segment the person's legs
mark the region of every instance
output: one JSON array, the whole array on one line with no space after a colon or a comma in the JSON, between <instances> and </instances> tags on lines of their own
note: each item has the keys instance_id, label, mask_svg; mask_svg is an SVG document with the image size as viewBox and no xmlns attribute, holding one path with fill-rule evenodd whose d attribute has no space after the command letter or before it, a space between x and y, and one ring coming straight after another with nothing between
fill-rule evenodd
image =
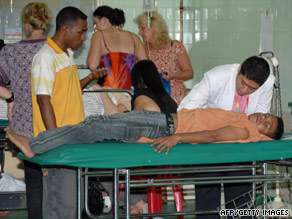
<instances>
[{"instance_id":1,"label":"person's legs","mask_svg":"<svg viewBox=\"0 0 292 219\"><path fill-rule=\"evenodd\" d=\"M224 187L225 199L226 205L226 209L237 209L241 208L250 209L251 207L250 205L252 200L250 196L251 195L250 193L252 189L252 183L237 183L235 184L225 184ZM251 171L234 171L230 172L225 172L226 176L238 176L251 175ZM248 218L252 218L250 217L244 217L245 219ZM234 200L234 203L229 201Z\"/></svg>"},{"instance_id":2,"label":"person's legs","mask_svg":"<svg viewBox=\"0 0 292 219\"><path fill-rule=\"evenodd\" d=\"M130 111L132 112L121 114L115 114L110 116L100 115L89 116L85 121L75 125L62 127L50 130L40 133L38 137L29 139L30 146L33 152L38 153L43 153L58 146L67 144L90 143L106 140L117 140L136 141L141 137L147 137L151 139L155 139L161 137L166 136L167 134L166 116L160 113L148 111Z\"/></svg>"},{"instance_id":3,"label":"person's legs","mask_svg":"<svg viewBox=\"0 0 292 219\"><path fill-rule=\"evenodd\" d=\"M53 167L43 169L44 178L43 185L44 190L43 195L43 219L68 219L77 218L77 175L76 168L71 168L67 167L58 169Z\"/></svg>"},{"instance_id":4,"label":"person's legs","mask_svg":"<svg viewBox=\"0 0 292 219\"><path fill-rule=\"evenodd\" d=\"M146 203L147 202L147 198L146 191L143 187L142 189L131 189L130 204L132 206L133 206L140 202L141 200ZM106 179L106 181L102 181L100 182L108 194L112 202L114 201L113 198L113 182L108 180L110 180L111 179ZM121 194L119 205L120 206L124 206L125 204L125 193L124 189L122 189Z\"/></svg>"},{"instance_id":5,"label":"person's legs","mask_svg":"<svg viewBox=\"0 0 292 219\"><path fill-rule=\"evenodd\" d=\"M43 183L43 176L40 165L26 161L24 161L25 180L26 186L26 194L27 204L28 218L31 219L41 219L42 217L42 213Z\"/></svg>"},{"instance_id":6,"label":"person's legs","mask_svg":"<svg viewBox=\"0 0 292 219\"><path fill-rule=\"evenodd\" d=\"M195 185L195 194L196 200L195 204L196 208L196 211L216 211L218 206L220 205L221 191L221 185L219 184L214 184L212 185ZM203 215L197 215L196 218L199 219L216 219L220 218L218 214L205 214ZM201 173L199 174L195 174L196 177L212 177L219 176L222 174L218 173Z\"/></svg>"}]
</instances>

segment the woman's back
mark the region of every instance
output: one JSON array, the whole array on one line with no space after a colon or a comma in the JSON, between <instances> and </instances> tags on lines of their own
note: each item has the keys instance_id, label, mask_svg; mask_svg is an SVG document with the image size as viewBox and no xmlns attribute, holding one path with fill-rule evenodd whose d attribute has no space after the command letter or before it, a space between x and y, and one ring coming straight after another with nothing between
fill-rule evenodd
<instances>
[{"instance_id":1,"label":"woman's back","mask_svg":"<svg viewBox=\"0 0 292 219\"><path fill-rule=\"evenodd\" d=\"M101 46L101 54L106 54L110 52L119 52L124 53L131 54L135 55L136 49L136 43L138 46L139 42L136 38L137 36L134 34L128 31L123 30L117 27L113 27L105 30L99 31L96 33L100 33L103 40L103 42Z\"/></svg>"},{"instance_id":2,"label":"woman's back","mask_svg":"<svg viewBox=\"0 0 292 219\"><path fill-rule=\"evenodd\" d=\"M137 60L146 59L146 53L142 43L138 36L128 31L124 31L117 27L113 27L94 33L92 38L91 47L89 52L88 61L87 60L90 69L100 67L105 67L107 70L107 76L101 79L98 83L104 86L108 86L115 89L131 89L131 70Z\"/></svg>"},{"instance_id":3,"label":"woman's back","mask_svg":"<svg viewBox=\"0 0 292 219\"><path fill-rule=\"evenodd\" d=\"M105 5L97 8L93 14L96 32L92 36L91 44L87 60L88 67L94 72L99 67L106 67L107 71L107 75L101 79L104 81L99 81L99 84L113 88L127 89L131 90L131 70L137 59L138 60L147 59L145 48L140 38L135 34L121 29L125 22L124 12L121 10L116 8L114 9Z\"/></svg>"}]
</instances>

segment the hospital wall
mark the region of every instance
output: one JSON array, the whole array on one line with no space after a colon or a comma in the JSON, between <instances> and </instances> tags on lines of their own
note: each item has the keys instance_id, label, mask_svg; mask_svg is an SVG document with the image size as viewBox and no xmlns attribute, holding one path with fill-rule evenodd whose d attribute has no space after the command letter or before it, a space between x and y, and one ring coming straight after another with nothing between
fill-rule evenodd
<instances>
[{"instance_id":1,"label":"hospital wall","mask_svg":"<svg viewBox=\"0 0 292 219\"><path fill-rule=\"evenodd\" d=\"M166 20L169 27L171 37L174 39L182 40L188 51L195 74L193 80L187 81L186 84L190 88L200 80L205 72L211 68L217 65L243 62L246 57L259 54L260 35L261 27L261 15L268 15L273 17L272 21L273 29L272 33L273 41L273 53L279 61L280 83L282 102L286 131L290 131L290 110L288 106L288 102L292 101L292 88L291 84L292 80L292 43L292 13L292 0L183 0L183 14L182 27L180 20L180 0L157 0L157 6L158 10ZM46 2L51 10L54 18L62 6L72 3L78 5L85 13L89 15L89 30L87 34L87 39L82 47L76 54L76 58L77 64L85 64L87 54L93 29L92 16L93 7L99 4L104 4L123 9L126 15L126 26L123 28L138 33L137 25L133 22L133 18L142 12L143 8L143 0L82 0L49 0L51 1L38 0L41 2ZM5 38L5 27L21 27L20 13L22 8L31 1L25 0L0 0L0 38ZM54 34L54 20L49 30L48 36ZM81 77L87 74L87 71L81 71ZM183 35L179 34L182 29Z\"/></svg>"}]
</instances>

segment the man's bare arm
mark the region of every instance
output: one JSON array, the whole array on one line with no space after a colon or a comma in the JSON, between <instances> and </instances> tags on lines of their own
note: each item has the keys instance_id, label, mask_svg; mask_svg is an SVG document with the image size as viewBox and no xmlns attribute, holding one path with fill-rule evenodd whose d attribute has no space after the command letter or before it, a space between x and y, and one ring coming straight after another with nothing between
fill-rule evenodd
<instances>
[{"instance_id":1,"label":"man's bare arm","mask_svg":"<svg viewBox=\"0 0 292 219\"><path fill-rule=\"evenodd\" d=\"M48 95L37 95L37 102L39 106L42 118L45 126L47 130L57 128L56 119L52 104L51 104L50 100L50 96Z\"/></svg>"},{"instance_id":2,"label":"man's bare arm","mask_svg":"<svg viewBox=\"0 0 292 219\"><path fill-rule=\"evenodd\" d=\"M244 128L235 127L231 126L227 126L229 127L226 127L214 130L207 131L203 131L191 133L178 133L171 136L166 137L154 140L154 142L150 145L153 146L157 145L156 149L155 150L156 152L161 153L166 147L167 149L166 154L168 154L171 148L177 144L180 143L211 143L224 141L243 140L248 138L249 136L249 132Z\"/></svg>"}]
</instances>

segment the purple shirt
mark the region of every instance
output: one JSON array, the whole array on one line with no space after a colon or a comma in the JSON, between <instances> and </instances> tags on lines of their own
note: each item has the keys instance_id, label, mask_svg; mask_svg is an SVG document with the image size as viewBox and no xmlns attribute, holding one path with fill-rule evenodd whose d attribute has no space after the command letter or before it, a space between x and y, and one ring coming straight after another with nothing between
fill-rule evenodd
<instances>
[{"instance_id":1,"label":"purple shirt","mask_svg":"<svg viewBox=\"0 0 292 219\"><path fill-rule=\"evenodd\" d=\"M31 71L31 67L32 61L34 56L43 45L45 43L45 39L40 39L36 40L23 40L18 43L7 45L1 49L0 54L0 85L7 85L10 81L11 85L12 91L14 95L14 103L12 111L13 117L10 125L14 131L18 134L28 137L33 137L32 107L31 92L31 83L30 79Z\"/></svg>"}]
</instances>

